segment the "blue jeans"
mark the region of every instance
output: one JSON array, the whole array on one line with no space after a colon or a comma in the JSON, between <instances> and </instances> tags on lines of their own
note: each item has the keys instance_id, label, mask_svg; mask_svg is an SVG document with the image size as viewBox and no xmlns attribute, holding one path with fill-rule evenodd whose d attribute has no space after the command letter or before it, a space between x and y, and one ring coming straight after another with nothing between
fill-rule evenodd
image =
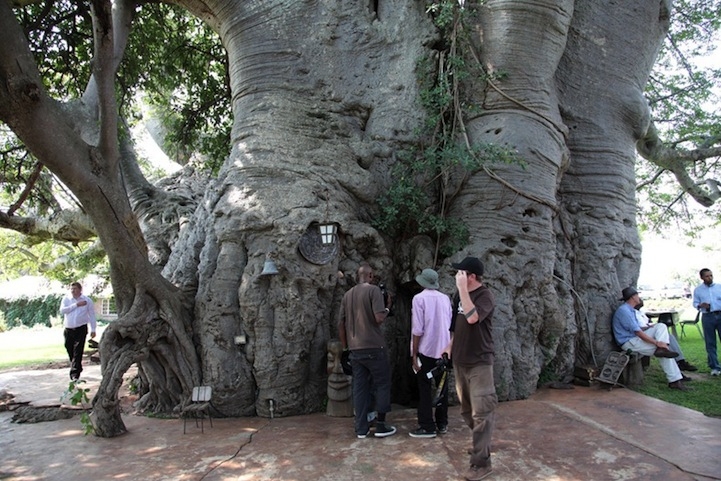
<instances>
[{"instance_id":1,"label":"blue jeans","mask_svg":"<svg viewBox=\"0 0 721 481\"><path fill-rule=\"evenodd\" d=\"M702 324L705 341L705 346L707 354L707 360L709 368L713 370L721 370L721 365L718 359L716 338L721 339L721 310L709 313L702 313Z\"/></svg>"},{"instance_id":2,"label":"blue jeans","mask_svg":"<svg viewBox=\"0 0 721 481\"><path fill-rule=\"evenodd\" d=\"M367 417L371 407L373 395L375 398L375 409L380 415L391 411L391 383L390 366L386 349L380 348L368 349L352 350L350 356L352 370L353 400L355 412L355 428L356 434L366 434L369 430L369 423Z\"/></svg>"}]
</instances>

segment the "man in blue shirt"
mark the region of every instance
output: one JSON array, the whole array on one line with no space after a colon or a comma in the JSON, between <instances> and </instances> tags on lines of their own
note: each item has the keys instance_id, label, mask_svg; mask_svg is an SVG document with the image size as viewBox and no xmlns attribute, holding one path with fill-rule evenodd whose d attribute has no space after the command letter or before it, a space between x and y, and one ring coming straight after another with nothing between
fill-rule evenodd
<instances>
[{"instance_id":1,"label":"man in blue shirt","mask_svg":"<svg viewBox=\"0 0 721 481\"><path fill-rule=\"evenodd\" d=\"M711 370L711 376L717 376L721 375L721 366L717 354L716 335L721 339L721 285L713 283L713 275L710 269L704 268L699 273L703 283L698 286L694 289L693 300L693 306L702 313L702 324L708 365Z\"/></svg>"},{"instance_id":2,"label":"man in blue shirt","mask_svg":"<svg viewBox=\"0 0 721 481\"><path fill-rule=\"evenodd\" d=\"M622 290L622 300L626 301L615 311L613 318L613 333L616 340L623 350L635 352L648 356L652 355L659 358L659 362L666 375L669 388L684 391L691 390L682 383L683 376L674 358L679 354L668 349L669 337L668 329L664 323L658 323L645 330L641 329L637 320L635 308L641 301L637 291L630 286Z\"/></svg>"}]
</instances>

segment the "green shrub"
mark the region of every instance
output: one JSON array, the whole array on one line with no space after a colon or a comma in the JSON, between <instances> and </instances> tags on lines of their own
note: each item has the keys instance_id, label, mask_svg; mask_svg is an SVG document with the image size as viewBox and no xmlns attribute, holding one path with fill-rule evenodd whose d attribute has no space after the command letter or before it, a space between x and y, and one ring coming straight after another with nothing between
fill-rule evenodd
<instances>
[{"instance_id":1,"label":"green shrub","mask_svg":"<svg viewBox=\"0 0 721 481\"><path fill-rule=\"evenodd\" d=\"M704 340L694 326L686 326L685 331L686 335L679 339L679 345L688 362L697 366L699 371L685 374L694 379L690 385L694 390L685 392L669 389L667 380L664 372L657 361L652 360L644 375L644 384L636 389L641 393L671 403L683 406L701 412L710 417L721 417L721 405L718 400L721 399L721 383L718 378L710 375L710 370L707 365L707 357ZM678 307L690 304L689 300L678 302ZM680 337L680 325L676 329Z\"/></svg>"},{"instance_id":2,"label":"green shrub","mask_svg":"<svg viewBox=\"0 0 721 481\"><path fill-rule=\"evenodd\" d=\"M63 296L59 294L51 294L31 298L23 297L11 300L0 299L0 310L5 320L6 328L12 328L21 326L30 327L37 325L43 325L51 328L51 318L56 317Z\"/></svg>"}]
</instances>

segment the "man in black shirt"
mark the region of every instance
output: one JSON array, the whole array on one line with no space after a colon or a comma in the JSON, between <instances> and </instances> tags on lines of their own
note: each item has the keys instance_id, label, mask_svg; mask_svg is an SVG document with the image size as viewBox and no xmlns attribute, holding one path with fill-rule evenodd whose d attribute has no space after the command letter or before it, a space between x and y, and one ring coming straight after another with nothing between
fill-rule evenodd
<instances>
[{"instance_id":1,"label":"man in black shirt","mask_svg":"<svg viewBox=\"0 0 721 481\"><path fill-rule=\"evenodd\" d=\"M461 263L451 265L458 271L455 277L458 291L454 299L453 307L455 311L451 325L451 341L446 350L450 355L454 368L457 395L461 403L461 415L472 432L473 447L469 452L471 456L469 469L465 476L468 481L477 481L485 478L492 473L490 450L492 434L495 422L495 411L498 401L495 389L493 370L494 356L494 347L492 333L492 317L495 306L494 296L482 280L484 269L482 262L476 257L466 257Z\"/></svg>"}]
</instances>

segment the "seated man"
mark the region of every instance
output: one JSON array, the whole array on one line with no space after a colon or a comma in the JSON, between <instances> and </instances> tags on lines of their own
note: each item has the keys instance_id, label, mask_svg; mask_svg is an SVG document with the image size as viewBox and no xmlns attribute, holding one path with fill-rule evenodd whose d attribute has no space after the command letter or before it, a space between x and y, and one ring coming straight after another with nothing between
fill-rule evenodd
<instances>
[{"instance_id":1,"label":"seated man","mask_svg":"<svg viewBox=\"0 0 721 481\"><path fill-rule=\"evenodd\" d=\"M676 352L680 355L675 359L681 371L691 371L689 372L698 371L697 367L687 362L678 342L673 335L669 335L669 349L674 352ZM651 324L649 319L644 312L640 310L644 303L642 298L635 307L636 311L636 317L640 328L645 331L651 327ZM682 381L691 381L692 379L682 374L683 376Z\"/></svg>"},{"instance_id":2,"label":"seated man","mask_svg":"<svg viewBox=\"0 0 721 481\"><path fill-rule=\"evenodd\" d=\"M669 336L668 330L665 324L658 323L643 331L637 320L635 307L640 302L640 298L636 290L631 287L623 288L622 295L623 304L615 311L613 318L613 333L617 342L625 352L629 350L647 356L653 355L659 358L659 362L666 375L669 388L684 391L691 389L682 383L683 376L677 364L673 358L678 357L678 353L670 350L668 346Z\"/></svg>"}]
</instances>

